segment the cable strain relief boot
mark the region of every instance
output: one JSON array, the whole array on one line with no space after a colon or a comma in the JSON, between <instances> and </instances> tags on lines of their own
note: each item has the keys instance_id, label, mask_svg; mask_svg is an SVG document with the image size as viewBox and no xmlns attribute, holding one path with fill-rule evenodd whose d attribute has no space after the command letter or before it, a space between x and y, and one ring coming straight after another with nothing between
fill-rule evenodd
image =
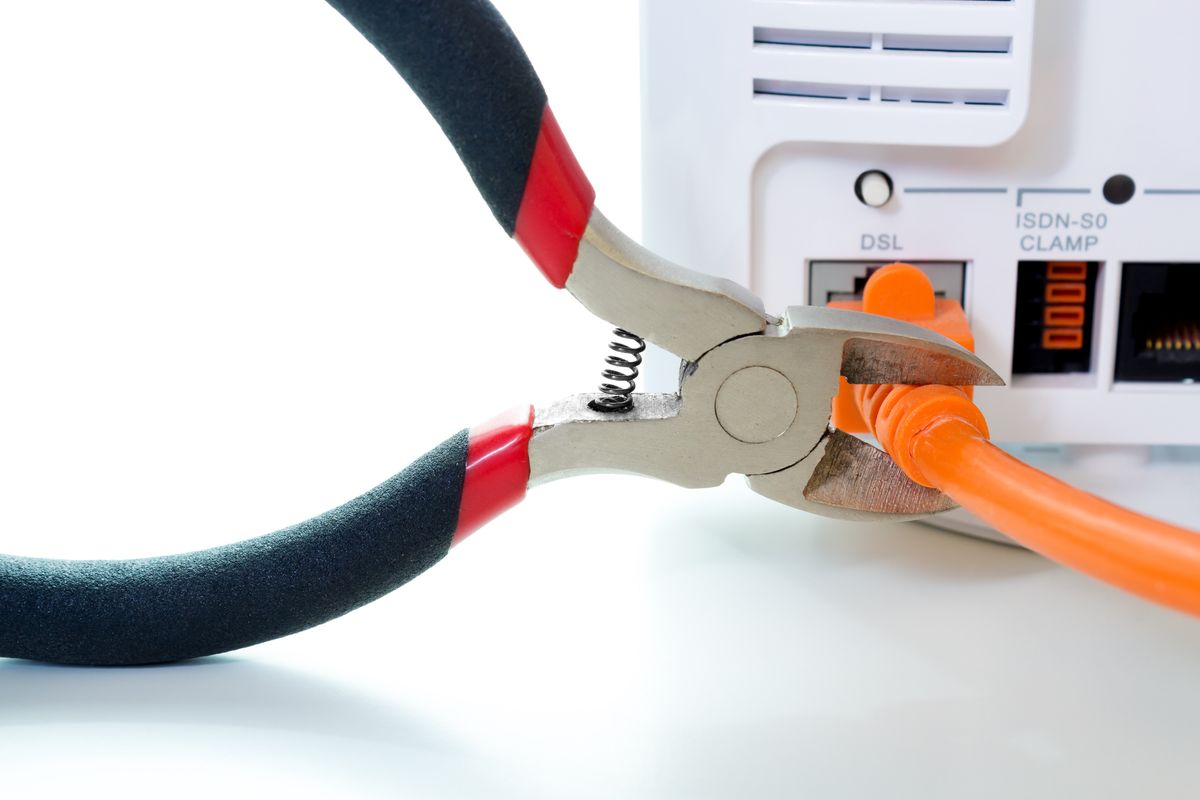
<instances>
[{"instance_id":1,"label":"cable strain relief boot","mask_svg":"<svg viewBox=\"0 0 1200 800\"><path fill-rule=\"evenodd\" d=\"M922 472L914 453L914 444L919 435L933 426L950 419L958 419L973 427L984 440L989 437L987 423L982 413L961 388L941 385L910 386L905 385L866 385L853 387L856 400L869 430L877 439L883 448L912 481L928 487L935 488Z\"/></svg>"}]
</instances>

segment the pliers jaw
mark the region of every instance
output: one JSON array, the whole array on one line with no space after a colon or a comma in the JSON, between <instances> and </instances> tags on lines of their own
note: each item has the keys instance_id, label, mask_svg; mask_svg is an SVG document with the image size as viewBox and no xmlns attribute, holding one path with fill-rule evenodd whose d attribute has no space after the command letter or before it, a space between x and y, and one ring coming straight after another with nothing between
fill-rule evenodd
<instances>
[{"instance_id":1,"label":"pliers jaw","mask_svg":"<svg viewBox=\"0 0 1200 800\"><path fill-rule=\"evenodd\" d=\"M797 463L778 472L746 476L750 488L758 494L789 506L824 516L848 520L871 521L899 521L917 519L952 509L956 505L943 493L913 482L885 452L863 440L834 428L829 428L812 453Z\"/></svg>"},{"instance_id":2,"label":"pliers jaw","mask_svg":"<svg viewBox=\"0 0 1200 800\"><path fill-rule=\"evenodd\" d=\"M837 389L820 380L820 375L838 374L852 384L888 384L1003 385L1003 380L977 356L941 335L912 324L873 315L819 307L793 307L788 309L789 338L794 337L802 351L811 354L810 374L816 379L805 386L811 403L823 410L823 430L813 451L797 462L775 472L747 475L749 485L755 492L790 506L826 516L853 520L916 519L951 509L956 505L942 493L913 482L887 454L865 441L830 426L830 411Z\"/></svg>"},{"instance_id":3,"label":"pliers jaw","mask_svg":"<svg viewBox=\"0 0 1200 800\"><path fill-rule=\"evenodd\" d=\"M530 448L531 485L585 472L626 472L655 477L689 488L716 486L732 473L746 474L754 491L793 507L841 518L914 518L953 507L943 495L911 482L886 453L830 427L831 408L842 376L852 383L995 385L1003 382L985 363L950 340L915 325L855 312L815 307L792 307L781 319L765 314L757 297L735 284L695 273L656 257L619 233L594 211L567 287L588 309L610 322L637 332L683 359L678 394L636 395L632 410L623 414L604 414L588 408L593 395L578 395L537 411Z\"/></svg>"}]
</instances>

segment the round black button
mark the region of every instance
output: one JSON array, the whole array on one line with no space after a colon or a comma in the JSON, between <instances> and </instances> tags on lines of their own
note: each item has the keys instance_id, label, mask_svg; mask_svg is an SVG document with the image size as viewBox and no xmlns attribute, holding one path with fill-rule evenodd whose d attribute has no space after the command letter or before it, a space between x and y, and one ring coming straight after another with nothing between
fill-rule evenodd
<instances>
[{"instance_id":1,"label":"round black button","mask_svg":"<svg viewBox=\"0 0 1200 800\"><path fill-rule=\"evenodd\" d=\"M1104 184L1102 192L1105 199L1112 204L1123 204L1129 201L1135 195L1136 185L1132 178L1123 174L1112 175Z\"/></svg>"}]
</instances>

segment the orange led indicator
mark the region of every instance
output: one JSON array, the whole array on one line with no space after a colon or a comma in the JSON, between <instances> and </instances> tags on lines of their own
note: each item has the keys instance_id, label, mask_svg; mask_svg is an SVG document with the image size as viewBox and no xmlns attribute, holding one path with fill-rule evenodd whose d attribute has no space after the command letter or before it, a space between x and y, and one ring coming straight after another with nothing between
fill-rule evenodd
<instances>
[{"instance_id":1,"label":"orange led indicator","mask_svg":"<svg viewBox=\"0 0 1200 800\"><path fill-rule=\"evenodd\" d=\"M1046 270L1046 276L1048 280L1079 281L1085 280L1087 276L1087 262L1048 262Z\"/></svg>"},{"instance_id":2,"label":"orange led indicator","mask_svg":"<svg viewBox=\"0 0 1200 800\"><path fill-rule=\"evenodd\" d=\"M1085 310L1083 306L1075 305L1053 305L1046 307L1044 315L1044 324L1049 327L1080 327L1084 324Z\"/></svg>"},{"instance_id":3,"label":"orange led indicator","mask_svg":"<svg viewBox=\"0 0 1200 800\"><path fill-rule=\"evenodd\" d=\"M1052 282L1047 284L1045 298L1047 303L1078 304L1084 303L1086 298L1086 285L1078 283L1062 283Z\"/></svg>"},{"instance_id":4,"label":"orange led indicator","mask_svg":"<svg viewBox=\"0 0 1200 800\"><path fill-rule=\"evenodd\" d=\"M1076 328L1059 328L1055 329L1048 329L1043 332L1042 343L1043 348L1049 350L1073 350L1082 349L1084 342L1084 337L1082 329Z\"/></svg>"}]
</instances>

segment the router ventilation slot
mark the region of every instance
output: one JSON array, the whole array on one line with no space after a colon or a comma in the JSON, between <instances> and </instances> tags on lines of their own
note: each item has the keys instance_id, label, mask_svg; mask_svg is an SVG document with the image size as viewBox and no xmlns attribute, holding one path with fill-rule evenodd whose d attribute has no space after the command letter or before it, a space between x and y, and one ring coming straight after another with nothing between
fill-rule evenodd
<instances>
[{"instance_id":1,"label":"router ventilation slot","mask_svg":"<svg viewBox=\"0 0 1200 800\"><path fill-rule=\"evenodd\" d=\"M887 51L960 53L965 54L1011 54L1012 36L972 36L897 34L883 34L881 38L881 49Z\"/></svg>"},{"instance_id":2,"label":"router ventilation slot","mask_svg":"<svg viewBox=\"0 0 1200 800\"><path fill-rule=\"evenodd\" d=\"M821 141L990 146L1011 138L1025 122L1029 110L1034 44L1034 0L748 0L744 3L732 1L721 5L746 8L751 17L738 25L740 11L711 33L739 57L732 59L741 75L732 86L737 101L752 104L772 132L787 138L790 123Z\"/></svg>"},{"instance_id":3,"label":"router ventilation slot","mask_svg":"<svg viewBox=\"0 0 1200 800\"><path fill-rule=\"evenodd\" d=\"M839 31L798 30L757 26L754 30L754 44L759 45L770 45L810 48L838 48L867 51L878 50L887 53L939 53L997 55L1010 55L1012 48L1012 36L897 34L879 34Z\"/></svg>"},{"instance_id":4,"label":"router ventilation slot","mask_svg":"<svg viewBox=\"0 0 1200 800\"><path fill-rule=\"evenodd\" d=\"M1004 89L971 89L884 87L875 87L860 85L754 79L754 95L765 97L794 98L802 100L843 101L859 103L872 103L876 102L920 104L943 107L1002 107L1008 105L1009 91Z\"/></svg>"},{"instance_id":5,"label":"router ventilation slot","mask_svg":"<svg viewBox=\"0 0 1200 800\"><path fill-rule=\"evenodd\" d=\"M843 101L871 101L871 87L836 84L786 81L756 79L754 85L756 95Z\"/></svg>"},{"instance_id":6,"label":"router ventilation slot","mask_svg":"<svg viewBox=\"0 0 1200 800\"><path fill-rule=\"evenodd\" d=\"M802 47L820 47L870 50L872 46L873 36L869 33L794 30L778 28L754 28L754 44L783 45Z\"/></svg>"},{"instance_id":7,"label":"router ventilation slot","mask_svg":"<svg viewBox=\"0 0 1200 800\"><path fill-rule=\"evenodd\" d=\"M754 95L862 103L901 103L958 107L1006 107L1010 97L1006 70L1012 66L1014 37L1002 28L992 33L896 33L796 27L754 26L753 33L754 47L771 66L771 78L754 78ZM844 75L851 80L837 80ZM948 85L964 88L941 88Z\"/></svg>"},{"instance_id":8,"label":"router ventilation slot","mask_svg":"<svg viewBox=\"0 0 1200 800\"><path fill-rule=\"evenodd\" d=\"M1006 106L1008 101L1008 90L960 89L881 87L880 100L884 102L904 102L924 104L937 104L944 105L961 104L973 106Z\"/></svg>"}]
</instances>

